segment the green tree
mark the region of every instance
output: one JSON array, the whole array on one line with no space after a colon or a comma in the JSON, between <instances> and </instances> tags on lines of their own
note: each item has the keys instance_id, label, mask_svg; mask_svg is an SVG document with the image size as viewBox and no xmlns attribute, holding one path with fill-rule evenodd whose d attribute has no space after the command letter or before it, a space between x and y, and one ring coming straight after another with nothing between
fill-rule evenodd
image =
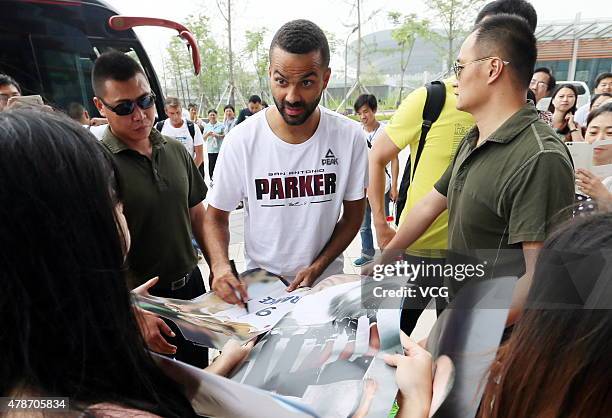
<instances>
[{"instance_id":1,"label":"green tree","mask_svg":"<svg viewBox=\"0 0 612 418\"><path fill-rule=\"evenodd\" d=\"M169 79L170 83L168 87L167 95L175 95L184 100L189 94L187 92L190 75L191 63L187 49L183 43L177 38L173 38L167 48L167 60L164 62L165 66L165 71L170 75ZM173 88L176 93L171 93Z\"/></svg>"},{"instance_id":2,"label":"green tree","mask_svg":"<svg viewBox=\"0 0 612 418\"><path fill-rule=\"evenodd\" d=\"M209 18L201 14L195 14L187 17L185 25L190 29L196 38L202 62L202 69L199 76L194 76L191 67L191 60L189 52L180 39L176 38L172 39L167 49L169 59L166 62L167 73L171 74L170 80L176 89L177 96L182 97L183 101L193 100L197 98L203 97L205 107L214 107L225 89L228 78L228 58L223 48L219 46L210 30Z\"/></svg>"},{"instance_id":3,"label":"green tree","mask_svg":"<svg viewBox=\"0 0 612 418\"><path fill-rule=\"evenodd\" d=\"M244 52L250 58L257 77L257 82L258 90L262 98L267 96L267 75L269 64L269 59L268 50L264 42L264 37L267 32L267 28L262 28L252 31L248 30L245 32L247 43Z\"/></svg>"},{"instance_id":4,"label":"green tree","mask_svg":"<svg viewBox=\"0 0 612 418\"><path fill-rule=\"evenodd\" d=\"M232 0L215 0L220 14L226 22L227 38L228 43L227 54L228 71L229 95L228 103L235 106L235 88L234 55L232 45Z\"/></svg>"},{"instance_id":5,"label":"green tree","mask_svg":"<svg viewBox=\"0 0 612 418\"><path fill-rule=\"evenodd\" d=\"M377 86L381 85L385 83L385 77L378 69L375 65L369 62L366 62L364 71L362 71L362 75L361 80L364 86Z\"/></svg>"},{"instance_id":6,"label":"green tree","mask_svg":"<svg viewBox=\"0 0 612 418\"><path fill-rule=\"evenodd\" d=\"M396 27L392 31L391 36L399 46L400 52L400 87L398 99L396 105L397 107L401 103L404 86L404 75L410 60L416 38L427 39L431 39L430 21L426 20L421 20L417 18L416 14L403 15L398 12L390 12L388 16L390 21Z\"/></svg>"},{"instance_id":7,"label":"green tree","mask_svg":"<svg viewBox=\"0 0 612 418\"><path fill-rule=\"evenodd\" d=\"M435 13L440 22L444 25L445 39L447 43L448 58L447 65L450 65L455 60L458 50L458 46L456 41L465 35L468 27L472 24L477 11L481 8L485 0L428 0L426 3L429 9Z\"/></svg>"},{"instance_id":8,"label":"green tree","mask_svg":"<svg viewBox=\"0 0 612 418\"><path fill-rule=\"evenodd\" d=\"M323 31L328 41L330 52L330 57L335 55L336 53L340 51L339 47L340 48L344 46L343 41L337 37L334 33L324 30Z\"/></svg>"}]
</instances>

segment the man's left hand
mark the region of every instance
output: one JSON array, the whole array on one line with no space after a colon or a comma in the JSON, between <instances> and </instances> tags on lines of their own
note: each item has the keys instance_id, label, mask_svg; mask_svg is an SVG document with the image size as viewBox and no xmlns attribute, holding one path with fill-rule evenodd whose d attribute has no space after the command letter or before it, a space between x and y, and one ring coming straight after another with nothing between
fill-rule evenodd
<instances>
[{"instance_id":1,"label":"man's left hand","mask_svg":"<svg viewBox=\"0 0 612 418\"><path fill-rule=\"evenodd\" d=\"M286 290L289 292L293 291L299 287L310 287L321 274L318 270L312 266L310 266L299 271L294 280Z\"/></svg>"}]
</instances>

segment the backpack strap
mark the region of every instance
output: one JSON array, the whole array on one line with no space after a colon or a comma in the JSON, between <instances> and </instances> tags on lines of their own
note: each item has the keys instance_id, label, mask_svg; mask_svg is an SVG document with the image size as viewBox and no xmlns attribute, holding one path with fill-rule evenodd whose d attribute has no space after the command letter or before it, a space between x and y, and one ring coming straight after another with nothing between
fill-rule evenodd
<instances>
[{"instance_id":1,"label":"backpack strap","mask_svg":"<svg viewBox=\"0 0 612 418\"><path fill-rule=\"evenodd\" d=\"M186 120L188 130L193 140L195 140L195 126L193 122L189 120Z\"/></svg>"},{"instance_id":2,"label":"backpack strap","mask_svg":"<svg viewBox=\"0 0 612 418\"><path fill-rule=\"evenodd\" d=\"M189 120L186 120L187 127L190 134L193 140L195 140L195 126L193 122ZM167 119L160 121L155 124L155 128L160 132L162 131L164 124Z\"/></svg>"},{"instance_id":3,"label":"backpack strap","mask_svg":"<svg viewBox=\"0 0 612 418\"><path fill-rule=\"evenodd\" d=\"M408 158L405 167L400 184L398 198L396 204L396 210L395 223L399 226L399 220L402 212L407 200L408 189L417 167L421 155L423 151L427 135L432 125L436 121L440 114L444 105L446 96L446 88L443 82L439 81L433 81L425 85L426 91L426 98L423 110L423 121L420 134L419 143L415 157L414 167L411 167L411 158Z\"/></svg>"},{"instance_id":4,"label":"backpack strap","mask_svg":"<svg viewBox=\"0 0 612 418\"><path fill-rule=\"evenodd\" d=\"M443 82L437 80L426 84L427 94L422 116L423 120L421 128L421 133L412 171L411 179L413 179L426 141L426 138L431 127L437 120L445 104L446 92L446 88Z\"/></svg>"}]
</instances>

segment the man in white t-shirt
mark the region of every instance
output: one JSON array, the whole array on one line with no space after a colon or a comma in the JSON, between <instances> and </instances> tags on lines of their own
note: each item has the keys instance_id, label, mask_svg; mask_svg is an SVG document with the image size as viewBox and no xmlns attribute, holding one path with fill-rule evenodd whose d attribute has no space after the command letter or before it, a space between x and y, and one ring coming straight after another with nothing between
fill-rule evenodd
<instances>
[{"instance_id":1,"label":"man in white t-shirt","mask_svg":"<svg viewBox=\"0 0 612 418\"><path fill-rule=\"evenodd\" d=\"M307 20L296 20L283 25L275 35L271 43L269 75L275 106L258 113L236 127L226 136L217 164L205 222L209 237L207 244L214 278L211 288L228 303L242 304L248 300L246 290L231 270L228 255L229 232L228 225L229 214L242 199L245 205L244 222L246 269L259 267L283 276L291 283L288 292L300 286L310 286L320 279L343 271L342 253L355 237L362 222L365 208L365 189L367 185L367 146L358 123L317 105L332 73L329 67L329 47L325 35L317 25Z\"/></svg>"},{"instance_id":2,"label":"man in white t-shirt","mask_svg":"<svg viewBox=\"0 0 612 418\"><path fill-rule=\"evenodd\" d=\"M597 94L606 93L612 93L612 72L605 72L598 75L595 81L593 95ZM574 117L574 121L581 126L585 127L590 109L590 102L587 102L576 111Z\"/></svg>"},{"instance_id":3,"label":"man in white t-shirt","mask_svg":"<svg viewBox=\"0 0 612 418\"><path fill-rule=\"evenodd\" d=\"M377 105L377 100L375 96L371 94L361 94L354 103L354 109L356 113L360 118L368 148L371 149L376 136L377 132L384 129L383 124L376 119ZM366 209L362 225L360 229L361 245L361 256L352 262L355 267L361 267L372 262L374 258L375 252L372 230L372 215L370 205L366 201ZM399 171L399 160L396 155L385 168L385 216L389 216L389 202L397 200L398 192L397 182Z\"/></svg>"},{"instance_id":4,"label":"man in white t-shirt","mask_svg":"<svg viewBox=\"0 0 612 418\"><path fill-rule=\"evenodd\" d=\"M200 167L203 162L203 137L201 131L188 119L183 118L181 102L178 98L172 97L167 97L165 103L164 111L169 118L156 124L156 129L164 135L174 138L182 143L194 160L195 166Z\"/></svg>"}]
</instances>

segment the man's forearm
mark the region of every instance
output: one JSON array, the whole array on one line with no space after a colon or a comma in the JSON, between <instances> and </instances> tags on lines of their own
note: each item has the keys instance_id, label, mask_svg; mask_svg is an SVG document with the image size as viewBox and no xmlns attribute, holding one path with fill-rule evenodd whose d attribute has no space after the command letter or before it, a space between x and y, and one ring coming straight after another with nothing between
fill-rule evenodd
<instances>
[{"instance_id":1,"label":"man's forearm","mask_svg":"<svg viewBox=\"0 0 612 418\"><path fill-rule=\"evenodd\" d=\"M373 220L375 227L382 224L386 224L386 214L384 208L385 175L384 171L386 163L378 160L371 159L369 163L369 169L370 177L368 189L368 199L370 206Z\"/></svg>"},{"instance_id":2,"label":"man's forearm","mask_svg":"<svg viewBox=\"0 0 612 418\"><path fill-rule=\"evenodd\" d=\"M398 186L397 179L398 181L399 171L399 159L400 158L396 157L391 161L391 182L392 188L397 188Z\"/></svg>"},{"instance_id":3,"label":"man's forearm","mask_svg":"<svg viewBox=\"0 0 612 418\"><path fill-rule=\"evenodd\" d=\"M543 244L542 242L522 242L523 254L525 262L526 270L525 274L519 278L514 289L512 301L507 320L506 325L512 325L520 318L525 308L529 291L531 287L533 276L535 271L535 267L539 252Z\"/></svg>"},{"instance_id":4,"label":"man's forearm","mask_svg":"<svg viewBox=\"0 0 612 418\"><path fill-rule=\"evenodd\" d=\"M206 246L210 260L209 264L214 276L219 276L228 271L232 271L229 262L228 250L230 239L229 225L227 221L211 216L210 209L205 221L205 226L208 237L206 242Z\"/></svg>"},{"instance_id":5,"label":"man's forearm","mask_svg":"<svg viewBox=\"0 0 612 418\"><path fill-rule=\"evenodd\" d=\"M348 247L358 232L362 222L365 211L365 198L359 201L363 203L358 207L352 210L347 210L346 205L342 216L336 225L332 234L326 245L310 266L315 267L320 274Z\"/></svg>"},{"instance_id":6,"label":"man's forearm","mask_svg":"<svg viewBox=\"0 0 612 418\"><path fill-rule=\"evenodd\" d=\"M386 247L388 249L404 250L414 243L430 226L434 221L446 208L446 198L435 190L433 190L416 204L406 215L407 221L402 223L396 234Z\"/></svg>"},{"instance_id":7,"label":"man's forearm","mask_svg":"<svg viewBox=\"0 0 612 418\"><path fill-rule=\"evenodd\" d=\"M205 236L204 230L205 228L205 218L206 210L202 202L198 205L202 207L195 207L190 209L190 217L193 236L198 244L207 263L210 264L210 258L206 249Z\"/></svg>"},{"instance_id":8,"label":"man's forearm","mask_svg":"<svg viewBox=\"0 0 612 418\"><path fill-rule=\"evenodd\" d=\"M194 162L196 166L196 167L200 167L200 166L203 162L203 146L199 146L196 148L200 148L195 150L195 155Z\"/></svg>"},{"instance_id":9,"label":"man's forearm","mask_svg":"<svg viewBox=\"0 0 612 418\"><path fill-rule=\"evenodd\" d=\"M515 323L519 319L522 314L525 304L531 283L532 279L532 273L526 273L519 278L516 284L514 289L512 301L510 306L506 323L506 326L509 326Z\"/></svg>"}]
</instances>

